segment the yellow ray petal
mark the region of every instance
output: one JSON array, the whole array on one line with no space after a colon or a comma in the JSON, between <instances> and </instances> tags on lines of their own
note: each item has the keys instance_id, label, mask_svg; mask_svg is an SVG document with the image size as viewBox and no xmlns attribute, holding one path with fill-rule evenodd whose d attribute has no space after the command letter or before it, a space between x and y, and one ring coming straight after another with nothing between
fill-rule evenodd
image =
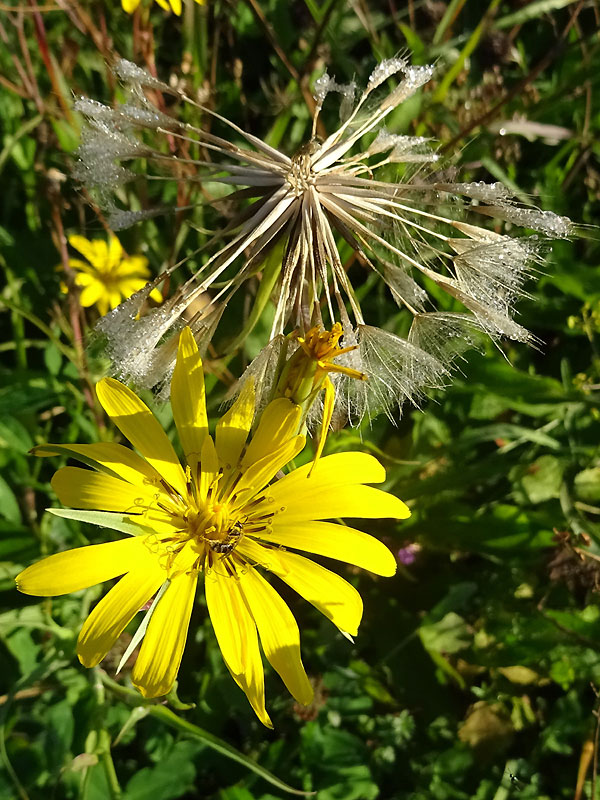
<instances>
[{"instance_id":1,"label":"yellow ray petal","mask_svg":"<svg viewBox=\"0 0 600 800\"><path fill-rule=\"evenodd\" d=\"M304 447L306 441L304 436L296 436L286 442L279 448L248 467L243 473L235 488L236 494L241 494L244 489L252 488L254 493L260 491L277 473L281 469L300 453ZM240 504L245 502L246 494L240 497Z\"/></svg>"},{"instance_id":2,"label":"yellow ray petal","mask_svg":"<svg viewBox=\"0 0 600 800\"><path fill-rule=\"evenodd\" d=\"M133 514L140 513L148 506L153 503L157 492L141 485L135 486L116 478L89 470L76 467L64 467L57 471L51 480L51 484L59 499L63 505L75 508L125 512Z\"/></svg>"},{"instance_id":3,"label":"yellow ray petal","mask_svg":"<svg viewBox=\"0 0 600 800\"><path fill-rule=\"evenodd\" d=\"M100 316L106 315L111 308L115 308L110 303L110 296L108 293L104 293L98 300L96 304L97 309Z\"/></svg>"},{"instance_id":4,"label":"yellow ray petal","mask_svg":"<svg viewBox=\"0 0 600 800\"><path fill-rule=\"evenodd\" d=\"M277 482L278 489L293 493L299 491L304 491L306 487L312 487L317 485L323 488L336 487L341 484L380 483L384 481L386 476L385 469L376 458L369 454L358 452L343 452L322 457L315 466L310 462L294 470Z\"/></svg>"},{"instance_id":5,"label":"yellow ray petal","mask_svg":"<svg viewBox=\"0 0 600 800\"><path fill-rule=\"evenodd\" d=\"M146 550L142 539L128 538L122 540L72 549L49 556L23 570L16 578L17 588L25 594L37 596L53 596L75 592L121 575L133 568Z\"/></svg>"},{"instance_id":6,"label":"yellow ray petal","mask_svg":"<svg viewBox=\"0 0 600 800\"><path fill-rule=\"evenodd\" d=\"M208 431L208 426L205 399L205 389L202 362L191 330L187 326L180 335L176 365L173 373L171 385L171 403L175 422L180 440L188 463L193 471L202 451L202 446Z\"/></svg>"},{"instance_id":7,"label":"yellow ray petal","mask_svg":"<svg viewBox=\"0 0 600 800\"><path fill-rule=\"evenodd\" d=\"M257 626L262 646L268 661L279 674L293 697L301 704L308 705L313 699L313 690L303 666L300 653L300 638L297 624L290 610L280 596L254 568L248 568L245 572L239 571L239 584L250 612Z\"/></svg>"},{"instance_id":8,"label":"yellow ray petal","mask_svg":"<svg viewBox=\"0 0 600 800\"><path fill-rule=\"evenodd\" d=\"M257 543L245 538L239 548L240 553L271 571L284 581L329 619L342 631L353 636L357 634L363 611L363 603L360 595L354 587L340 576L309 560L296 554L266 548Z\"/></svg>"},{"instance_id":9,"label":"yellow ray petal","mask_svg":"<svg viewBox=\"0 0 600 800\"><path fill-rule=\"evenodd\" d=\"M309 478L306 482L305 488L290 492L279 485L284 483L284 479L267 488L266 497L272 497L276 505L285 509L276 516L277 522L281 524L286 523L313 520L333 519L338 517L391 518L404 519L410 516L409 508L400 500L390 493L368 486L360 485L341 485L329 487L323 487Z\"/></svg>"},{"instance_id":10,"label":"yellow ray petal","mask_svg":"<svg viewBox=\"0 0 600 800\"><path fill-rule=\"evenodd\" d=\"M71 258L67 260L69 265L70 266L79 273L75 275L75 285L82 286L88 285L91 279L95 279L97 275L97 270L88 263L80 259ZM62 269L62 264L57 267L57 269Z\"/></svg>"},{"instance_id":11,"label":"yellow ray petal","mask_svg":"<svg viewBox=\"0 0 600 800\"><path fill-rule=\"evenodd\" d=\"M151 275L148 265L148 259L143 256L129 256L121 261L116 272L120 279L132 278L136 277L147 278Z\"/></svg>"},{"instance_id":12,"label":"yellow ray petal","mask_svg":"<svg viewBox=\"0 0 600 800\"><path fill-rule=\"evenodd\" d=\"M75 234L68 237L68 244L75 249L88 260L91 264L96 265L97 257L97 250L95 247L93 242L80 235Z\"/></svg>"},{"instance_id":13,"label":"yellow ray petal","mask_svg":"<svg viewBox=\"0 0 600 800\"><path fill-rule=\"evenodd\" d=\"M65 454L73 457L80 456L82 462L97 469L117 476L130 483L145 486L159 483L160 475L143 459L131 449L115 443L101 443L91 444L77 444L69 445L55 444L41 445L34 448L31 453L37 456L51 456L61 454Z\"/></svg>"},{"instance_id":14,"label":"yellow ray petal","mask_svg":"<svg viewBox=\"0 0 600 800\"><path fill-rule=\"evenodd\" d=\"M203 443L201 455L201 470L198 482L198 492L201 497L206 497L209 487L216 478L219 468L219 462L215 446L212 438L209 434L205 439Z\"/></svg>"},{"instance_id":15,"label":"yellow ray petal","mask_svg":"<svg viewBox=\"0 0 600 800\"><path fill-rule=\"evenodd\" d=\"M215 634L224 660L235 681L245 693L254 711L265 726L272 728L272 724L265 708L264 673L255 623L247 609L240 593L236 577L230 577L223 566L219 566L207 572L205 579L205 590L208 609Z\"/></svg>"},{"instance_id":16,"label":"yellow ray petal","mask_svg":"<svg viewBox=\"0 0 600 800\"><path fill-rule=\"evenodd\" d=\"M132 673L132 681L146 698L161 696L168 693L172 687L178 672L184 650L195 593L198 574L194 569L174 577L158 604L152 616Z\"/></svg>"},{"instance_id":17,"label":"yellow ray petal","mask_svg":"<svg viewBox=\"0 0 600 800\"><path fill-rule=\"evenodd\" d=\"M98 384L96 389L99 400L106 412L121 431L132 444L151 465L155 467L162 477L166 481L185 497L187 491L185 475L174 450L166 434L150 410L133 392L120 382L110 378L104 378Z\"/></svg>"},{"instance_id":18,"label":"yellow ray petal","mask_svg":"<svg viewBox=\"0 0 600 800\"><path fill-rule=\"evenodd\" d=\"M114 268L118 266L121 260L123 253L123 249L117 237L110 234L107 252L107 268L114 272Z\"/></svg>"},{"instance_id":19,"label":"yellow ray petal","mask_svg":"<svg viewBox=\"0 0 600 800\"><path fill-rule=\"evenodd\" d=\"M182 4L181 0L169 0L170 5L173 12L175 14L180 17L182 10Z\"/></svg>"},{"instance_id":20,"label":"yellow ray petal","mask_svg":"<svg viewBox=\"0 0 600 800\"><path fill-rule=\"evenodd\" d=\"M117 288L112 290L109 289L108 294L108 302L111 309L116 308L120 304L122 297L122 292Z\"/></svg>"},{"instance_id":21,"label":"yellow ray petal","mask_svg":"<svg viewBox=\"0 0 600 800\"><path fill-rule=\"evenodd\" d=\"M79 299L81 306L85 308L88 308L98 303L98 302L103 296L107 294L104 286L98 279L94 279L81 291Z\"/></svg>"},{"instance_id":22,"label":"yellow ray petal","mask_svg":"<svg viewBox=\"0 0 600 800\"><path fill-rule=\"evenodd\" d=\"M131 277L132 278L123 278L119 279L118 287L120 292L124 298L127 298L144 287L148 279Z\"/></svg>"},{"instance_id":23,"label":"yellow ray petal","mask_svg":"<svg viewBox=\"0 0 600 800\"><path fill-rule=\"evenodd\" d=\"M147 552L136 567L125 575L99 602L85 621L78 638L77 653L82 664L87 667L94 667L104 658L126 626L159 588L166 579L166 572L160 566L158 560Z\"/></svg>"},{"instance_id":24,"label":"yellow ray petal","mask_svg":"<svg viewBox=\"0 0 600 800\"><path fill-rule=\"evenodd\" d=\"M253 422L255 405L255 392L253 378L245 382L239 395L234 403L218 422L216 428L216 447L220 462L225 470L236 468Z\"/></svg>"},{"instance_id":25,"label":"yellow ray petal","mask_svg":"<svg viewBox=\"0 0 600 800\"><path fill-rule=\"evenodd\" d=\"M326 441L333 414L335 402L335 390L330 378L326 375L323 383L324 395L322 421L320 436L315 453L312 466L309 475L313 474L317 464L321 457Z\"/></svg>"},{"instance_id":26,"label":"yellow ray petal","mask_svg":"<svg viewBox=\"0 0 600 800\"><path fill-rule=\"evenodd\" d=\"M375 537L363 532L343 525L327 522L306 521L293 523L279 523L276 519L271 532L263 537L266 542L336 559L368 570L379 575L388 577L394 575L397 567L395 558L389 549Z\"/></svg>"},{"instance_id":27,"label":"yellow ray petal","mask_svg":"<svg viewBox=\"0 0 600 800\"><path fill-rule=\"evenodd\" d=\"M262 459L282 446L289 440L297 435L302 411L300 407L287 398L278 398L270 403L262 413L258 427L248 446L241 463L243 469Z\"/></svg>"}]
</instances>

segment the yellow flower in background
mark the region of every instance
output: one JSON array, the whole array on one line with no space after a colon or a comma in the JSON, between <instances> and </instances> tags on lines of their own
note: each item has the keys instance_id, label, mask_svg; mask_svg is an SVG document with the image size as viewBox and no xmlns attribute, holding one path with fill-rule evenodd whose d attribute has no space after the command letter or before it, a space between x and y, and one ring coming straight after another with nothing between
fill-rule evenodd
<instances>
[{"instance_id":1,"label":"yellow flower in background","mask_svg":"<svg viewBox=\"0 0 600 800\"><path fill-rule=\"evenodd\" d=\"M344 518L407 518L410 512L405 504L391 494L363 484L383 482L386 471L373 456L362 453L338 453L321 458L314 469L309 463L272 482L279 471L304 449L305 437L298 433L303 409L288 398L277 398L266 407L251 437L255 403L253 383L249 380L236 401L218 422L214 439L208 431L202 363L190 329L182 332L170 390L173 415L186 463L182 466L169 439L147 406L123 384L107 377L98 384L97 395L108 415L139 453L115 443L39 446L33 451L40 456L67 454L94 468L62 467L51 483L61 502L72 509L51 509L58 516L87 521L133 535L119 541L83 547L51 555L17 575L18 590L30 595L47 596L71 593L120 576L124 576L94 608L79 633L77 653L86 667L98 665L139 610L154 596L153 602L121 664L142 641L131 679L146 697L164 696L173 686L182 657L198 579L203 576L208 611L225 663L264 725L272 726L265 708L263 665L258 643L296 701L310 704L313 692L301 661L299 629L289 608L262 573L263 569L284 581L333 622L348 637L356 634L362 615L362 599L355 588L338 575L292 550L298 550L343 561L386 577L395 574L395 557L380 541L361 531L325 520Z\"/></svg>"},{"instance_id":2,"label":"yellow flower in background","mask_svg":"<svg viewBox=\"0 0 600 800\"><path fill-rule=\"evenodd\" d=\"M80 303L85 308L95 305L102 316L145 286L151 274L148 265L148 259L143 256L127 256L116 236L111 235L108 243L103 239L96 239L91 241L80 235L70 235L68 239L69 245L80 253L87 261L71 257L68 264L76 271L75 284L81 288ZM155 288L149 296L157 302L162 302L162 294Z\"/></svg>"},{"instance_id":3,"label":"yellow flower in background","mask_svg":"<svg viewBox=\"0 0 600 800\"><path fill-rule=\"evenodd\" d=\"M182 0L155 0L155 2L167 11L172 11L175 15L180 16L182 12ZM141 0L121 0L122 7L127 13L132 14L140 4ZM204 0L195 0L196 3L200 5L204 5Z\"/></svg>"}]
</instances>

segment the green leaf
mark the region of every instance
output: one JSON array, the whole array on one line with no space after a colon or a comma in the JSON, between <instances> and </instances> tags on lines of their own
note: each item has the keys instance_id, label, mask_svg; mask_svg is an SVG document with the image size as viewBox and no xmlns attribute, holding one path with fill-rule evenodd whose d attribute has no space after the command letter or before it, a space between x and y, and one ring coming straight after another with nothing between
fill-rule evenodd
<instances>
[{"instance_id":1,"label":"green leaf","mask_svg":"<svg viewBox=\"0 0 600 800\"><path fill-rule=\"evenodd\" d=\"M171 800L179 797L189 791L193 791L196 771L193 761L198 755L202 748L196 741L181 741L175 743L171 751L154 767L140 769L129 781L124 791L123 800Z\"/></svg>"},{"instance_id":2,"label":"green leaf","mask_svg":"<svg viewBox=\"0 0 600 800\"><path fill-rule=\"evenodd\" d=\"M48 508L47 511L57 517L79 521L107 528L134 536L149 535L153 533L152 529L130 521L133 514L123 514L115 512L108 512L88 510Z\"/></svg>"},{"instance_id":3,"label":"green leaf","mask_svg":"<svg viewBox=\"0 0 600 800\"><path fill-rule=\"evenodd\" d=\"M521 485L531 503L536 504L559 496L564 470L564 463L552 455L543 455L527 467L525 473L521 479Z\"/></svg>"},{"instance_id":4,"label":"green leaf","mask_svg":"<svg viewBox=\"0 0 600 800\"><path fill-rule=\"evenodd\" d=\"M14 417L7 416L0 420L0 447L5 448L9 448L19 453L24 454L28 453L33 444L29 433L22 423Z\"/></svg>"},{"instance_id":5,"label":"green leaf","mask_svg":"<svg viewBox=\"0 0 600 800\"><path fill-rule=\"evenodd\" d=\"M21 514L18 502L12 490L4 479L0 474L0 516L12 523L21 524Z\"/></svg>"},{"instance_id":6,"label":"green leaf","mask_svg":"<svg viewBox=\"0 0 600 800\"><path fill-rule=\"evenodd\" d=\"M464 619L454 612L449 612L437 623L423 625L418 629L420 638L426 650L441 653L455 653L468 647L473 639Z\"/></svg>"},{"instance_id":7,"label":"green leaf","mask_svg":"<svg viewBox=\"0 0 600 800\"><path fill-rule=\"evenodd\" d=\"M276 247L267 257L263 265L262 276L260 280L258 290L252 308L247 321L240 333L228 347L228 352L232 352L238 349L247 339L263 315L266 306L269 301L275 285L281 272L282 260L282 247Z\"/></svg>"},{"instance_id":8,"label":"green leaf","mask_svg":"<svg viewBox=\"0 0 600 800\"><path fill-rule=\"evenodd\" d=\"M600 467L593 467L581 471L577 473L574 479L574 486L577 497L581 500L592 503L600 502Z\"/></svg>"},{"instance_id":9,"label":"green leaf","mask_svg":"<svg viewBox=\"0 0 600 800\"><path fill-rule=\"evenodd\" d=\"M493 27L497 29L502 29L520 25L529 20L533 19L537 20L544 15L566 7L574 3L576 0L538 0L529 3L524 7L513 13L504 16L500 18L494 23Z\"/></svg>"}]
</instances>

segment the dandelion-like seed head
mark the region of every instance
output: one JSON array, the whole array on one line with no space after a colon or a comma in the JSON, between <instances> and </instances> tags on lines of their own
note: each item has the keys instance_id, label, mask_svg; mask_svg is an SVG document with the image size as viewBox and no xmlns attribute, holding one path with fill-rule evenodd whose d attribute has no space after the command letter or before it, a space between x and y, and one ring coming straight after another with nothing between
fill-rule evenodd
<instances>
[{"instance_id":1,"label":"dandelion-like seed head","mask_svg":"<svg viewBox=\"0 0 600 800\"><path fill-rule=\"evenodd\" d=\"M137 158L143 152L143 163L152 165L150 181L178 180L187 201L178 210L193 209L195 189L210 182L230 188L228 202L239 207L223 229L207 240L201 249L208 255L194 276L180 287L166 316L151 312L163 338L200 293L212 292L212 302L225 304L233 292L259 269L276 244L283 247L270 340L277 341L291 326L305 335L316 323L327 329L341 321L347 341L356 341L359 352L351 356L370 379L363 387L349 380L347 410L360 415L382 408L388 412L405 399L419 398L428 387L442 384L458 349L452 337L446 354L439 335L430 332L437 322L472 341L474 331L531 343L532 336L513 319L515 303L524 292L524 285L541 262L545 238L566 238L573 228L567 218L521 205L503 183L450 181L440 170L440 159L429 138L394 134L384 127L390 113L429 82L435 68L411 65L406 58L397 57L378 63L358 97L355 84L340 84L326 73L314 83L315 110L311 138L292 156L287 155L126 61L117 63L116 72L129 89L126 102L113 109L85 98L75 105L91 123L81 145L79 174L107 205L113 227L164 212L164 208L133 211L118 206L107 194L135 178ZM369 328L354 290L348 266L340 259L339 246L343 241L355 252L354 263L376 271L388 287L395 302L414 319L408 341ZM148 97L160 90L227 128L233 141L159 110ZM340 96L340 126L321 142L316 136L318 118L329 93ZM450 315L439 316L425 288L430 280L464 307L453 322ZM537 232L521 238L489 230L483 223L486 218ZM117 336L124 311L118 310L103 329L109 341ZM384 379L384 359L388 370L402 367L403 375ZM100 156L103 139L112 163L108 169Z\"/></svg>"}]
</instances>

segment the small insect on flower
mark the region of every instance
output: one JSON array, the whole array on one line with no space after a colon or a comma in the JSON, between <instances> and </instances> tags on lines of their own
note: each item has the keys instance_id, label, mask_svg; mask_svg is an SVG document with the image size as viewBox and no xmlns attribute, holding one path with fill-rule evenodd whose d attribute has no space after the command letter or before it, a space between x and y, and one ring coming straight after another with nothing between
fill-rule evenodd
<instances>
[{"instance_id":1,"label":"small insect on flower","mask_svg":"<svg viewBox=\"0 0 600 800\"><path fill-rule=\"evenodd\" d=\"M157 327L165 334L197 296L219 285L212 302L225 302L244 280L255 274L277 243L283 250L271 339L285 333L288 324L305 334L315 323L328 328L341 320L346 338L358 343L358 370L374 376L348 401L348 411L361 415L388 409L444 382L451 360L482 333L530 343L530 333L513 320L514 304L541 258L545 238L566 238L572 230L568 218L519 204L503 183L456 182L440 170L441 161L429 138L394 134L383 126L392 111L426 85L434 74L433 66L415 66L398 56L376 66L357 100L355 84L339 84L326 73L316 81L314 117L310 139L293 155L282 152L127 61L118 61L115 71L129 92L125 102L113 108L83 97L74 106L90 121L79 151L77 174L103 201L114 229L169 210L189 211L195 205L194 187L222 185L229 207L238 208L225 227L202 245L209 255L193 277L184 283L172 300L168 316L155 314ZM356 253L355 262L373 269L386 283L396 304L413 318L408 341L379 336L370 331L338 248L342 241ZM138 164L150 182L177 180L185 189L186 205L177 209L153 208L137 211L116 207L113 192L140 175ZM127 340L134 351L148 331L137 324L129 308L118 309L101 324L110 352L116 340ZM223 136L162 112L151 99L158 91L172 96L227 130ZM339 127L321 142L316 135L321 108L330 93L341 95ZM463 313L437 313L424 286L433 284L464 306ZM377 362L390 356L393 364L402 363L404 371L379 398L369 393L386 372ZM517 238L490 230L482 224L487 218L538 232ZM115 364L120 373L140 380L138 368L120 347Z\"/></svg>"},{"instance_id":2,"label":"small insect on flower","mask_svg":"<svg viewBox=\"0 0 600 800\"><path fill-rule=\"evenodd\" d=\"M186 462L182 465L169 439L147 406L128 387L113 379L102 379L96 390L103 408L138 452L115 443L47 445L34 448L37 456L66 454L93 469L65 466L52 479L53 490L68 509L50 509L55 515L99 525L129 535L125 539L58 552L25 569L15 578L20 592L44 597L68 593L121 577L88 616L78 637L77 652L82 665L93 667L104 658L126 626L154 598L120 663L119 670L141 644L131 677L145 697L163 696L171 689L180 667L198 581L203 579L208 611L225 663L263 724L272 726L265 707L263 664L258 644L295 699L304 706L311 702L313 690L301 660L299 629L291 611L263 572L283 581L330 619L347 638L356 635L362 615L362 600L356 589L340 576L294 551L302 551L342 561L388 577L396 572L395 556L379 541L365 532L329 521L340 517L405 519L410 513L406 505L392 494L364 484L383 482L386 470L371 455L357 452L338 453L321 458L317 465L305 464L275 481L277 474L305 448L301 407L290 398L280 396L267 405L256 423L253 381L247 382L234 404L217 423L215 437L209 435L202 364L191 330L186 327L180 336L171 392L173 416Z\"/></svg>"},{"instance_id":3,"label":"small insect on flower","mask_svg":"<svg viewBox=\"0 0 600 800\"><path fill-rule=\"evenodd\" d=\"M68 263L75 272L75 285L81 288L80 303L84 308L96 306L101 316L115 308L123 301L146 286L150 273L148 266L148 259L143 256L127 256L116 236L110 235L108 243L102 239L89 240L79 235L70 235L68 239L69 245L84 257L85 261L78 258L69 258ZM163 297L157 288L153 288L149 294L150 298L159 304Z\"/></svg>"}]
</instances>

